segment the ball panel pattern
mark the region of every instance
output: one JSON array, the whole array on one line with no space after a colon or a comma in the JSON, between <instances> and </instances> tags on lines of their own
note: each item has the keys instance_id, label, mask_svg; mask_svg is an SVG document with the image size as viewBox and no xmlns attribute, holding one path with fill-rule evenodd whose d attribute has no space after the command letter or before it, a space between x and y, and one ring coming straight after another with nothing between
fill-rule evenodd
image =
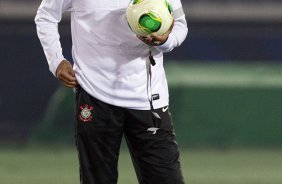
<instances>
[{"instance_id":1,"label":"ball panel pattern","mask_svg":"<svg viewBox=\"0 0 282 184\"><path fill-rule=\"evenodd\" d=\"M139 20L139 24L140 28L144 29L146 32L151 33L158 31L160 29L162 22L161 18L157 16L154 12L150 12L145 14L143 14L140 18Z\"/></svg>"},{"instance_id":2,"label":"ball panel pattern","mask_svg":"<svg viewBox=\"0 0 282 184\"><path fill-rule=\"evenodd\" d=\"M150 34L155 33L158 35L162 35L166 33L169 29L171 26L173 22L172 9L171 5L168 0L133 0L129 5L127 9L126 10L126 17L129 25L132 31L137 35L146 37Z\"/></svg>"}]
</instances>

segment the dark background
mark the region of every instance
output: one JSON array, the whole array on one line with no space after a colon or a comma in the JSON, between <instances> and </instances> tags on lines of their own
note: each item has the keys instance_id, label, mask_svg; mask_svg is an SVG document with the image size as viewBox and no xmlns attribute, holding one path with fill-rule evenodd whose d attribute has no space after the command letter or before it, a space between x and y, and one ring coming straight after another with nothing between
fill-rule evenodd
<instances>
[{"instance_id":1,"label":"dark background","mask_svg":"<svg viewBox=\"0 0 282 184\"><path fill-rule=\"evenodd\" d=\"M0 71L0 139L1 143L26 143L31 133L42 118L52 94L57 90L59 84L48 70L48 66L41 46L36 34L35 24L33 20L34 10L33 8L28 15L24 13L24 16L8 14L0 14L0 56L1 60ZM222 18L202 18L194 8L191 13L190 10L194 1L189 2L183 1L187 18L189 30L188 37L181 47L166 55L166 62L170 62L174 60L181 62L226 63L246 62L279 63L282 61L282 20L276 17L265 19L251 17L242 17L224 18L224 13ZM60 25L61 40L64 50L65 57L71 61L71 43L69 23L69 19L65 18ZM202 4L208 7L214 3L224 3L228 5L227 1L209 1L196 1L195 7ZM244 3L254 3L254 8L256 3L267 3L280 5L280 1L250 1L243 1ZM36 7L40 1L35 1L30 0L28 1ZM228 1L234 4L243 4L242 1ZM17 4L19 1L8 1Z\"/></svg>"}]
</instances>

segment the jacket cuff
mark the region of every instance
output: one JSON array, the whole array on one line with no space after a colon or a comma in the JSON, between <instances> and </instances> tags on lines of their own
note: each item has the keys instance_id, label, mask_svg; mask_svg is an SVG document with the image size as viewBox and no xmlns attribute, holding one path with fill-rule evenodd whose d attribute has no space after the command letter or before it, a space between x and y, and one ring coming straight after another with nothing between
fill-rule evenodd
<instances>
[{"instance_id":1,"label":"jacket cuff","mask_svg":"<svg viewBox=\"0 0 282 184\"><path fill-rule=\"evenodd\" d=\"M165 43L161 44L163 45L155 46L159 51L160 51L164 53L167 52L169 52L174 49L173 45L175 45L176 39L173 33L170 33L168 38Z\"/></svg>"},{"instance_id":2,"label":"jacket cuff","mask_svg":"<svg viewBox=\"0 0 282 184\"><path fill-rule=\"evenodd\" d=\"M59 64L64 60L65 60L65 59L61 52L57 52L55 56L54 56L49 64L49 69L56 78L56 71Z\"/></svg>"}]
</instances>

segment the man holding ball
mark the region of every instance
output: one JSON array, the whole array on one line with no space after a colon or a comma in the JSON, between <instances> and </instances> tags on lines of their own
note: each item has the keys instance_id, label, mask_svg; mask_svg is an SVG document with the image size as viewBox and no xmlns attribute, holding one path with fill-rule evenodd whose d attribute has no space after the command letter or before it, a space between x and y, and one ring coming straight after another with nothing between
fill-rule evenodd
<instances>
[{"instance_id":1,"label":"man holding ball","mask_svg":"<svg viewBox=\"0 0 282 184\"><path fill-rule=\"evenodd\" d=\"M146 37L137 37L129 28L125 15L126 8L130 2L129 0L43 0L35 18L38 36L43 47L49 66L50 71L66 86L75 89L76 105L76 126L75 135L80 167L80 184L116 184L118 176L117 166L120 146L123 134L128 145L138 180L140 184L184 184L179 159L179 153L172 122L168 107L169 103L168 87L163 64L163 53L171 51L183 42L188 32L187 25L180 0L171 0L172 9L174 18L174 24L166 34L160 35L153 34ZM59 38L58 25L65 11L71 11L72 51L73 65L64 58Z\"/></svg>"}]
</instances>

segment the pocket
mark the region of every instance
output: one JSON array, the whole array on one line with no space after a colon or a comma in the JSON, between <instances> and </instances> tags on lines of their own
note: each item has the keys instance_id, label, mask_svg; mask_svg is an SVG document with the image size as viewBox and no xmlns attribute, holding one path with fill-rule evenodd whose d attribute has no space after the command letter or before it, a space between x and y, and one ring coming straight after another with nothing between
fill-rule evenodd
<instances>
[{"instance_id":1,"label":"pocket","mask_svg":"<svg viewBox=\"0 0 282 184\"><path fill-rule=\"evenodd\" d=\"M161 108L157 110L157 111L161 118L161 123L160 128L165 129L171 131L169 130L173 130L173 127L172 118L171 114L169 110L169 106L165 106Z\"/></svg>"},{"instance_id":2,"label":"pocket","mask_svg":"<svg viewBox=\"0 0 282 184\"><path fill-rule=\"evenodd\" d=\"M73 87L73 92L75 96L76 98L76 96L79 92L80 88L79 84L77 87Z\"/></svg>"}]
</instances>

